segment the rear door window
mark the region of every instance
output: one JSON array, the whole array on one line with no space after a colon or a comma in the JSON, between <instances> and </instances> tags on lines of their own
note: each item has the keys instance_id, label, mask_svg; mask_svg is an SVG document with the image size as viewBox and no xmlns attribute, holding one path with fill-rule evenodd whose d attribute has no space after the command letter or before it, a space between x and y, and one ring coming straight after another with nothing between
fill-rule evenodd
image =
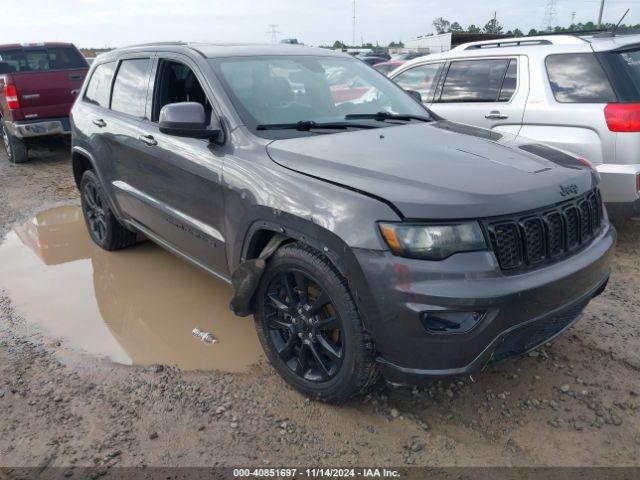
<instances>
[{"instance_id":1,"label":"rear door window","mask_svg":"<svg viewBox=\"0 0 640 480\"><path fill-rule=\"evenodd\" d=\"M109 108L109 103L111 92L111 85L116 66L116 62L110 62L104 64L98 65L93 72L85 93L84 99L89 102L104 108Z\"/></svg>"},{"instance_id":2,"label":"rear door window","mask_svg":"<svg viewBox=\"0 0 640 480\"><path fill-rule=\"evenodd\" d=\"M511 59L503 80L498 100L501 102L509 102L515 93L517 86L517 59Z\"/></svg>"},{"instance_id":3,"label":"rear door window","mask_svg":"<svg viewBox=\"0 0 640 480\"><path fill-rule=\"evenodd\" d=\"M617 99L611 84L600 63L594 54L586 53L575 53L573 54L561 54L551 55L546 58L546 67L552 91L556 100L561 103L604 103L615 102Z\"/></svg>"},{"instance_id":4,"label":"rear door window","mask_svg":"<svg viewBox=\"0 0 640 480\"><path fill-rule=\"evenodd\" d=\"M501 92L511 60L507 59L478 59L474 60L456 61L451 63L446 76L439 101L447 103L456 102L494 102L501 101ZM508 93L508 89L504 91Z\"/></svg>"},{"instance_id":5,"label":"rear door window","mask_svg":"<svg viewBox=\"0 0 640 480\"><path fill-rule=\"evenodd\" d=\"M88 65L86 61L78 51L72 48L64 47L48 47L47 49L49 65L49 70L61 70L74 69L87 68Z\"/></svg>"},{"instance_id":6,"label":"rear door window","mask_svg":"<svg viewBox=\"0 0 640 480\"><path fill-rule=\"evenodd\" d=\"M394 78L394 81L404 89L407 90L417 91L421 94L423 102L431 102L434 94L434 88L443 63L432 63L414 67L403 72Z\"/></svg>"},{"instance_id":7,"label":"rear door window","mask_svg":"<svg viewBox=\"0 0 640 480\"><path fill-rule=\"evenodd\" d=\"M40 72L66 70L88 68L88 65L82 56L75 48L60 46L52 46L48 47L25 48L5 50L0 50L0 62L10 65L13 72Z\"/></svg>"},{"instance_id":8,"label":"rear door window","mask_svg":"<svg viewBox=\"0 0 640 480\"><path fill-rule=\"evenodd\" d=\"M144 117L145 114L147 91L149 80L149 73L150 59L131 59L122 61L116 75L113 90L111 104L111 109L115 111L131 115L137 117Z\"/></svg>"}]
</instances>

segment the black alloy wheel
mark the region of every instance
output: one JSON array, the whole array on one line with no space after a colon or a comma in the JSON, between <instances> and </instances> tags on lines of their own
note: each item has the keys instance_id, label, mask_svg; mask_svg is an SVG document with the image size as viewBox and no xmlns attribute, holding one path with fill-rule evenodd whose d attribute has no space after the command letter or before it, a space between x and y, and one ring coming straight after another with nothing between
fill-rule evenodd
<instances>
[{"instance_id":1,"label":"black alloy wheel","mask_svg":"<svg viewBox=\"0 0 640 480\"><path fill-rule=\"evenodd\" d=\"M80 185L82 210L86 225L91 238L97 245L106 250L111 251L117 250L134 245L137 241L137 234L123 226L116 217L109 206L99 179L93 170L88 170L83 173Z\"/></svg>"},{"instance_id":2,"label":"black alloy wheel","mask_svg":"<svg viewBox=\"0 0 640 480\"><path fill-rule=\"evenodd\" d=\"M349 283L327 256L305 243L292 241L280 247L268 260L258 288L255 294L255 322L258 336L267 357L275 369L289 385L308 397L332 403L341 403L356 395L364 392L378 380L379 374L376 364L376 348L365 327L349 287Z\"/></svg>"},{"instance_id":3,"label":"black alloy wheel","mask_svg":"<svg viewBox=\"0 0 640 480\"><path fill-rule=\"evenodd\" d=\"M270 281L264 301L265 318L270 340L280 358L295 375L311 382L325 382L335 377L342 366L345 350L343 327L339 313L326 291L321 288L316 280L302 270L292 268L281 272Z\"/></svg>"},{"instance_id":4,"label":"black alloy wheel","mask_svg":"<svg viewBox=\"0 0 640 480\"><path fill-rule=\"evenodd\" d=\"M92 237L100 244L104 243L107 235L107 222L104 204L95 184L89 182L83 190L82 194L83 204L87 226Z\"/></svg>"}]
</instances>

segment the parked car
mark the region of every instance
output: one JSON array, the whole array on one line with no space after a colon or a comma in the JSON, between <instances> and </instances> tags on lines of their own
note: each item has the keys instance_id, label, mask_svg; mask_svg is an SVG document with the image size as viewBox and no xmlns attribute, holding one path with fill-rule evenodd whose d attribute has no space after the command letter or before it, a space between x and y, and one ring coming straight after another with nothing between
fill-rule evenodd
<instances>
[{"instance_id":1,"label":"parked car","mask_svg":"<svg viewBox=\"0 0 640 480\"><path fill-rule=\"evenodd\" d=\"M471 373L491 362L528 352L571 326L591 299L602 292L608 280L615 235L601 203L596 172L576 158L534 141L442 120L392 82L349 55L302 46L272 45L267 46L187 44L177 43L122 48L97 57L72 112L72 163L88 230L94 243L109 251L134 245L138 232L234 286L233 311L242 315L254 314L258 335L267 356L284 379L307 396L338 402L367 389L382 372L389 381L400 382ZM366 101L338 101L332 97L332 81L370 85Z\"/></svg>"},{"instance_id":2,"label":"parked car","mask_svg":"<svg viewBox=\"0 0 640 480\"><path fill-rule=\"evenodd\" d=\"M365 56L356 56L356 59L357 58L363 62L371 66L387 61L387 59L383 57L379 56L373 56L367 55Z\"/></svg>"},{"instance_id":3,"label":"parked car","mask_svg":"<svg viewBox=\"0 0 640 480\"><path fill-rule=\"evenodd\" d=\"M67 43L40 43L36 44L22 44L0 45L0 129L9 161L15 163L28 161L28 148L43 139L70 134L69 112L88 70L88 64L75 46Z\"/></svg>"},{"instance_id":4,"label":"parked car","mask_svg":"<svg viewBox=\"0 0 640 480\"><path fill-rule=\"evenodd\" d=\"M602 192L609 209L629 213L640 213L640 72L640 35L607 35L589 36L556 35L469 43L442 54L435 54L408 62L391 76L404 88L419 91L425 104L435 112L450 120L521 135L573 153L593 163L602 177Z\"/></svg>"},{"instance_id":5,"label":"parked car","mask_svg":"<svg viewBox=\"0 0 640 480\"><path fill-rule=\"evenodd\" d=\"M415 52L404 52L392 55L391 56L390 60L399 61L403 61L405 62L420 57L427 55L429 54L427 53Z\"/></svg>"},{"instance_id":6,"label":"parked car","mask_svg":"<svg viewBox=\"0 0 640 480\"><path fill-rule=\"evenodd\" d=\"M393 71L401 66L407 62L404 61L392 60L372 65L375 69L386 75L388 75Z\"/></svg>"}]
</instances>

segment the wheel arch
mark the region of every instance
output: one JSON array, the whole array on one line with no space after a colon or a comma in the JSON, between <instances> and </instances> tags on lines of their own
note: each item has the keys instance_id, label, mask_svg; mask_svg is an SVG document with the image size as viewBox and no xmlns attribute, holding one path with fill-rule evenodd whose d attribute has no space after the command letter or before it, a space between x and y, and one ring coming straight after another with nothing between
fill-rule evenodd
<instances>
[{"instance_id":1,"label":"wheel arch","mask_svg":"<svg viewBox=\"0 0 640 480\"><path fill-rule=\"evenodd\" d=\"M79 146L73 146L72 151L72 170L75 183L79 190L83 174L88 170L93 170L105 190L109 192L111 191L110 185L106 184L105 180L99 168L95 159L91 153L85 149ZM116 201L111 195L107 193L106 199L111 209L119 220L122 218L121 211Z\"/></svg>"},{"instance_id":2,"label":"wheel arch","mask_svg":"<svg viewBox=\"0 0 640 480\"><path fill-rule=\"evenodd\" d=\"M364 324L365 329L375 335L375 318L380 317L371 289L352 249L336 234L308 220L285 213L281 213L278 217L278 221L270 220L256 220L247 229L243 239L240 258L236 259L236 265L259 257L262 250L272 237L277 234L283 235L289 238L283 244L295 242L303 243L325 256L345 280L348 285Z\"/></svg>"},{"instance_id":3,"label":"wheel arch","mask_svg":"<svg viewBox=\"0 0 640 480\"><path fill-rule=\"evenodd\" d=\"M345 276L347 268L343 259L339 254L340 251L346 252L349 247L336 235L312 222L287 214L280 214L281 221L276 222L272 220L256 220L250 225L245 234L242 244L241 255L238 260L238 264L258 257L271 238L276 234L280 234L290 238L282 244L294 242L301 242L311 247L326 256L341 274Z\"/></svg>"},{"instance_id":4,"label":"wheel arch","mask_svg":"<svg viewBox=\"0 0 640 480\"><path fill-rule=\"evenodd\" d=\"M95 167L89 153L75 148L72 151L72 169L75 183L77 188L80 189L80 185L82 177L85 171L90 170L95 170Z\"/></svg>"}]
</instances>

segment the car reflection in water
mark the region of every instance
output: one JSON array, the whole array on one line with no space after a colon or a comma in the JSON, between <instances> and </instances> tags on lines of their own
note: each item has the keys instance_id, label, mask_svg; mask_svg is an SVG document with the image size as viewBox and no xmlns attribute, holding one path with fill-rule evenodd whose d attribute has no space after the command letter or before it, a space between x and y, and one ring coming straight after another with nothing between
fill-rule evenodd
<instances>
[{"instance_id":1,"label":"car reflection in water","mask_svg":"<svg viewBox=\"0 0 640 480\"><path fill-rule=\"evenodd\" d=\"M186 370L221 370L231 372L245 371L261 357L261 349L251 320L235 317L227 307L233 292L229 286L148 242L122 252L106 252L91 244L79 207L61 207L48 210L15 228L0 247L0 287L8 292L17 311L29 321L39 325L55 336L65 338L73 345L94 354L105 356L118 363L147 365L154 364L174 365ZM191 331L195 327L212 332L219 342L208 346L192 336Z\"/></svg>"}]
</instances>

